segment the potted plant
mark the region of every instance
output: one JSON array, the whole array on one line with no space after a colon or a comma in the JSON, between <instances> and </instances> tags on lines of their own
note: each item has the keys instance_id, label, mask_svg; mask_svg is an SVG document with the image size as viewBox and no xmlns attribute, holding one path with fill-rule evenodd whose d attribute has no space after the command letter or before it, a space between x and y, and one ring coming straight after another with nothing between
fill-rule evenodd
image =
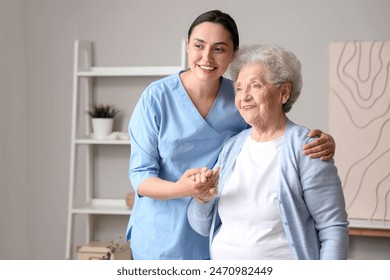
<instances>
[{"instance_id":1,"label":"potted plant","mask_svg":"<svg viewBox=\"0 0 390 280\"><path fill-rule=\"evenodd\" d=\"M107 136L111 134L113 130L113 122L114 118L119 112L114 105L94 103L90 107L87 113L92 119L92 126L95 139L103 139L107 138Z\"/></svg>"}]
</instances>

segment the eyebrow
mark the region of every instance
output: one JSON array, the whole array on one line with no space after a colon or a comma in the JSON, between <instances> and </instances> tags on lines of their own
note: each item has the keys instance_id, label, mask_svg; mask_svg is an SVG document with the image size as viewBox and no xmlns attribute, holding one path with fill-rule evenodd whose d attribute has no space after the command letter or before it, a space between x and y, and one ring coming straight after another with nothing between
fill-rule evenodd
<instances>
[{"instance_id":1,"label":"eyebrow","mask_svg":"<svg viewBox=\"0 0 390 280\"><path fill-rule=\"evenodd\" d=\"M263 74L261 75L257 75L251 78L250 81L251 83L256 82L264 83L265 82L264 80L264 76Z\"/></svg>"},{"instance_id":2,"label":"eyebrow","mask_svg":"<svg viewBox=\"0 0 390 280\"><path fill-rule=\"evenodd\" d=\"M222 41L223 42L217 42L212 45L224 45L228 47L228 44L226 42ZM194 38L193 40L203 43L207 43L205 41L199 38Z\"/></svg>"},{"instance_id":3,"label":"eyebrow","mask_svg":"<svg viewBox=\"0 0 390 280\"><path fill-rule=\"evenodd\" d=\"M255 77L251 77L248 81L248 83L251 83L259 81L262 82L261 77L262 76L253 76ZM236 83L240 83L241 82L237 79Z\"/></svg>"}]
</instances>

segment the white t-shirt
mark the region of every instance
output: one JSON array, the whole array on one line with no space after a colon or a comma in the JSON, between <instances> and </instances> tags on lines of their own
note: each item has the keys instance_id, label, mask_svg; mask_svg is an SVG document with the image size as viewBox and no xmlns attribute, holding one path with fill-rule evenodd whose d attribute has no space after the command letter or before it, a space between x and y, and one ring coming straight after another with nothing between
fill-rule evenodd
<instances>
[{"instance_id":1,"label":"white t-shirt","mask_svg":"<svg viewBox=\"0 0 390 280\"><path fill-rule=\"evenodd\" d=\"M277 260L286 259L292 259L291 251L281 222L278 205L277 191L280 184L280 153L284 136L268 142L256 142L249 136L236 160L235 166L222 191L218 206L218 209L222 224L212 243L211 253L213 259L273 259Z\"/></svg>"}]
</instances>

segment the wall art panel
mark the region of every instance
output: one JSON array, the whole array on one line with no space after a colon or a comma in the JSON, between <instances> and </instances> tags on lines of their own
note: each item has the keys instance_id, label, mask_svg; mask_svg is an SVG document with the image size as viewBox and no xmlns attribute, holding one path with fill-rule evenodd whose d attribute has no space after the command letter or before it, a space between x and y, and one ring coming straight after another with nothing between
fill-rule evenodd
<instances>
[{"instance_id":1,"label":"wall art panel","mask_svg":"<svg viewBox=\"0 0 390 280\"><path fill-rule=\"evenodd\" d=\"M390 41L355 41L353 42L339 42L330 44L329 86L329 130L336 140L336 154L335 159L343 185L346 201L347 210L350 218L386 221L390 220Z\"/></svg>"}]
</instances>

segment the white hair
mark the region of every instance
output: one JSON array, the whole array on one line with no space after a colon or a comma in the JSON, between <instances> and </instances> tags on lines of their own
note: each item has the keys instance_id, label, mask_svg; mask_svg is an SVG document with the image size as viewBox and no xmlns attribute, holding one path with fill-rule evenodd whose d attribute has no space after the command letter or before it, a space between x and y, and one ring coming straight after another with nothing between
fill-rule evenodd
<instances>
[{"instance_id":1,"label":"white hair","mask_svg":"<svg viewBox=\"0 0 390 280\"><path fill-rule=\"evenodd\" d=\"M249 63L257 63L266 69L265 77L268 82L276 86L286 82L291 82L292 88L289 99L283 106L283 112L289 112L301 93L302 85L301 66L300 62L293 53L277 45L247 45L240 48L234 60L230 66L230 74L234 82L236 82L239 73L244 66Z\"/></svg>"}]
</instances>

